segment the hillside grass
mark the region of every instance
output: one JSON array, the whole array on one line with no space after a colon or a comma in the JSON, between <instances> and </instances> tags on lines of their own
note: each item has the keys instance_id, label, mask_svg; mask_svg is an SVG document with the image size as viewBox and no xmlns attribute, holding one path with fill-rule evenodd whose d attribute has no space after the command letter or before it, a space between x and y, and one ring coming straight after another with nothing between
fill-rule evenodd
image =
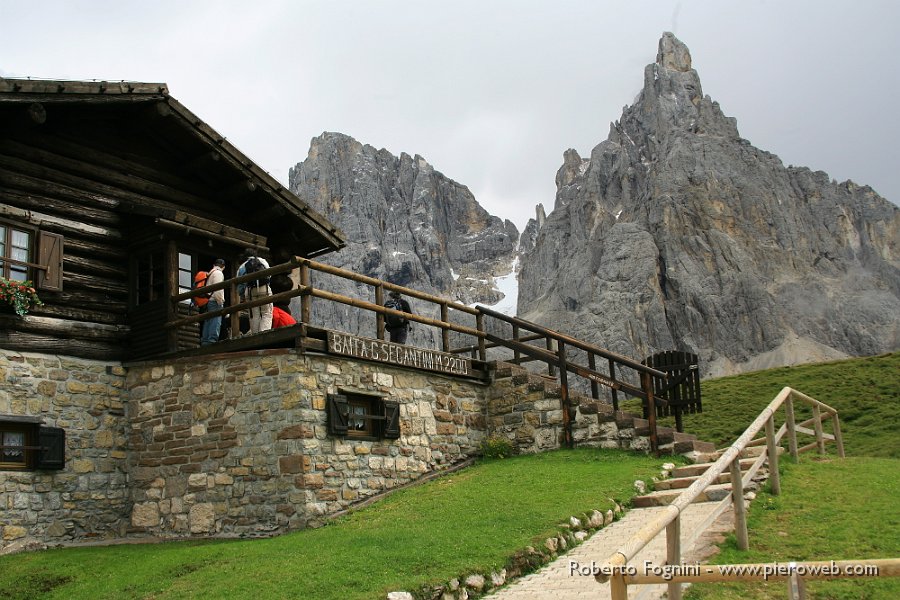
<instances>
[{"instance_id":1,"label":"hillside grass","mask_svg":"<svg viewBox=\"0 0 900 600\"><path fill-rule=\"evenodd\" d=\"M708 380L701 383L703 413L683 415L684 430L721 447L731 444L775 397L783 387L789 386L838 410L847 455L900 458L900 433L897 428L900 418L900 352L878 356L774 369ZM632 399L623 403L623 408L640 414L640 402ZM811 410L805 408L796 412L798 422L812 416ZM800 446L815 441L811 436L799 436ZM669 417L659 420L660 424L674 426L674 419ZM831 421L825 423L825 432L831 433ZM783 423L783 409L775 419Z\"/></svg>"},{"instance_id":2,"label":"hillside grass","mask_svg":"<svg viewBox=\"0 0 900 600\"><path fill-rule=\"evenodd\" d=\"M485 462L417 487L405 489L320 529L306 530L266 540L193 542L62 549L0 557L0 596L14 600L41 598L90 599L151 598L155 600L193 598L295 598L348 600L382 598L389 590L417 590L425 584L440 584L460 575L501 569L513 554L529 545L537 545L572 516L613 507L611 498L621 502L631 497L634 478L648 479L659 470L660 459L618 451L576 449Z\"/></svg>"},{"instance_id":3,"label":"hillside grass","mask_svg":"<svg viewBox=\"0 0 900 600\"><path fill-rule=\"evenodd\" d=\"M715 564L730 564L828 560L892 558L900 556L900 512L897 507L897 499L900 495L900 462L896 459L865 457L840 459L833 456L821 457L808 454L802 456L799 465L787 460L782 461L782 495L774 496L765 491L752 502L748 517L749 551L738 551L733 534L723 543L721 552L710 561ZM833 600L894 600L900 597L900 577L863 578L828 581L807 581L807 595L811 598ZM785 581L759 581L731 584L698 584L691 587L685 596L686 600L779 600L788 598Z\"/></svg>"}]
</instances>

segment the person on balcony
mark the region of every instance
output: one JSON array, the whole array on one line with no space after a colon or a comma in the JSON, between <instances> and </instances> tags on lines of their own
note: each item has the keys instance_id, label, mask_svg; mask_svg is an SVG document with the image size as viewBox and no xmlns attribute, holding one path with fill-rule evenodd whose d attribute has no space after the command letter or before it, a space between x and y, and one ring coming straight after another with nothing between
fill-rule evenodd
<instances>
[{"instance_id":1,"label":"person on balcony","mask_svg":"<svg viewBox=\"0 0 900 600\"><path fill-rule=\"evenodd\" d=\"M209 318L203 321L201 333L201 346L209 345L218 341L220 333L222 319L221 315L215 317ZM223 271L225 264L224 259L216 259L207 277L206 285L215 285L224 281L224 275ZM220 289L213 292L209 299L206 309L207 314L224 308L225 302L225 294L224 289Z\"/></svg>"},{"instance_id":2,"label":"person on balcony","mask_svg":"<svg viewBox=\"0 0 900 600\"><path fill-rule=\"evenodd\" d=\"M274 303L273 309L272 324L273 329L286 326L295 325L297 322L292 315L290 309L290 299L284 299ZM273 295L275 295L292 290L294 287L294 283L288 275L280 274L271 277L270 285Z\"/></svg>"},{"instance_id":3,"label":"person on balcony","mask_svg":"<svg viewBox=\"0 0 900 600\"><path fill-rule=\"evenodd\" d=\"M408 319L399 315L389 314L385 314L385 326L390 335L390 341L395 343L402 344L406 342L411 325ZM390 299L383 305L387 308L412 314L411 308L408 302L402 298L399 291L394 290L389 293Z\"/></svg>"},{"instance_id":4,"label":"person on balcony","mask_svg":"<svg viewBox=\"0 0 900 600\"><path fill-rule=\"evenodd\" d=\"M253 300L271 295L268 276L255 280L238 284L238 293L240 298L244 302ZM273 305L270 303L250 308L250 333L253 334L272 329L272 319ZM238 277L269 268L269 264L264 258L257 256L255 249L247 248L242 255L242 262L237 273Z\"/></svg>"}]
</instances>

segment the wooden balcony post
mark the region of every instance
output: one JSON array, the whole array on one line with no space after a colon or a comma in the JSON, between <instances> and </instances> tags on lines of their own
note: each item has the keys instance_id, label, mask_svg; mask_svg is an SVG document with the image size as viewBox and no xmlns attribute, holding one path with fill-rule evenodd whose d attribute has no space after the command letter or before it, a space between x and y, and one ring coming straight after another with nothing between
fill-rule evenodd
<instances>
[{"instance_id":1,"label":"wooden balcony post","mask_svg":"<svg viewBox=\"0 0 900 600\"><path fill-rule=\"evenodd\" d=\"M554 352L554 346L552 338L548 335L546 338L546 349L549 351ZM555 367L551 364L548 363L548 375L554 378L555 374Z\"/></svg>"},{"instance_id":2,"label":"wooden balcony post","mask_svg":"<svg viewBox=\"0 0 900 600\"><path fill-rule=\"evenodd\" d=\"M519 340L519 328L517 324L512 324L513 341L518 342ZM518 365L520 364L521 354L518 350L514 350L514 363Z\"/></svg>"},{"instance_id":3,"label":"wooden balcony post","mask_svg":"<svg viewBox=\"0 0 900 600\"><path fill-rule=\"evenodd\" d=\"M380 340L385 340L385 322L384 315L378 311L376 314L376 338ZM384 286L381 284L375 286L375 303L379 306L384 306Z\"/></svg>"},{"instance_id":4,"label":"wooden balcony post","mask_svg":"<svg viewBox=\"0 0 900 600\"><path fill-rule=\"evenodd\" d=\"M812 409L814 420L814 424L817 448L817 450L820 455L825 454L825 444L822 420L821 417L821 410L817 404L813 404Z\"/></svg>"},{"instance_id":5,"label":"wooden balcony post","mask_svg":"<svg viewBox=\"0 0 900 600\"><path fill-rule=\"evenodd\" d=\"M748 534L743 494L742 473L740 467L740 455L738 454L730 464L730 468L735 528L738 550L745 550L749 549Z\"/></svg>"},{"instance_id":6,"label":"wooden balcony post","mask_svg":"<svg viewBox=\"0 0 900 600\"><path fill-rule=\"evenodd\" d=\"M450 352L450 344L449 329L446 327L442 327L442 348L444 352ZM445 302L440 305L441 321L445 323L449 322L449 311L448 304Z\"/></svg>"},{"instance_id":7,"label":"wooden balcony post","mask_svg":"<svg viewBox=\"0 0 900 600\"><path fill-rule=\"evenodd\" d=\"M479 360L483 361L487 361L485 338L481 335L478 340L478 352ZM479 312L476 316L476 328L482 335L485 331L484 322L484 314Z\"/></svg>"},{"instance_id":8,"label":"wooden balcony post","mask_svg":"<svg viewBox=\"0 0 900 600\"><path fill-rule=\"evenodd\" d=\"M680 524L680 515L677 515L666 527L667 554L666 559L668 565L680 565L681 561ZM668 592L667 596L669 600L681 600L682 596L682 587L680 583L669 582L668 587Z\"/></svg>"},{"instance_id":9,"label":"wooden balcony post","mask_svg":"<svg viewBox=\"0 0 900 600\"><path fill-rule=\"evenodd\" d=\"M790 455L795 463L799 461L799 455L797 442L796 425L792 397L789 395L785 403L785 413Z\"/></svg>"},{"instance_id":10,"label":"wooden balcony post","mask_svg":"<svg viewBox=\"0 0 900 600\"><path fill-rule=\"evenodd\" d=\"M309 293L311 284L310 270L308 264L304 262L299 266L300 276L300 284L308 291L301 296L301 321L304 323L309 324L311 320L311 305L312 295Z\"/></svg>"},{"instance_id":11,"label":"wooden balcony post","mask_svg":"<svg viewBox=\"0 0 900 600\"><path fill-rule=\"evenodd\" d=\"M654 454L658 454L658 446L655 402L653 384L652 379L649 373L643 372L641 375L641 384L642 390L646 396L646 401L647 417L649 428L649 434L651 450Z\"/></svg>"},{"instance_id":12,"label":"wooden balcony post","mask_svg":"<svg viewBox=\"0 0 900 600\"><path fill-rule=\"evenodd\" d=\"M774 414L766 420L765 426L769 471L769 482L772 495L780 495L780 476L778 466L778 448L775 442L775 437Z\"/></svg>"},{"instance_id":13,"label":"wooden balcony post","mask_svg":"<svg viewBox=\"0 0 900 600\"><path fill-rule=\"evenodd\" d=\"M837 412L833 413L833 432L837 449L838 454L840 458L845 458L845 453L839 419Z\"/></svg>"}]
</instances>

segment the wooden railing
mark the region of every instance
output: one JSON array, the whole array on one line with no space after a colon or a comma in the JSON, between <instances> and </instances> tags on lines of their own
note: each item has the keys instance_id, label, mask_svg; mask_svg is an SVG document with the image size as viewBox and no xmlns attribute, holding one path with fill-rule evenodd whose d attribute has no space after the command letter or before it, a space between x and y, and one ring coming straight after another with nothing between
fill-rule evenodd
<instances>
[{"instance_id":1,"label":"wooden railing","mask_svg":"<svg viewBox=\"0 0 900 600\"><path fill-rule=\"evenodd\" d=\"M513 364L536 360L545 362L552 377L558 370L566 445L573 445L568 375L573 374L589 381L593 399L600 400L600 385L609 389L614 410L618 410L618 392L626 393L642 399L648 408L651 451L658 451L655 404L666 400L654 396L654 389L666 389L653 379L668 383L666 373L557 331L480 306L474 308L436 296L329 265L295 256L288 261L259 272L229 279L217 284L187 291L173 296L166 326L172 333L171 351L175 349L177 328L218 316L227 316L249 308L301 297L301 321L307 324L311 322L313 297L373 312L376 316L376 338L385 340L385 315L396 314L414 322L441 329L441 350L450 353L471 353L486 362L488 348L504 347L513 352ZM292 290L249 301L234 303L215 311L179 317L176 309L179 303L196 296L222 289L231 289L231 298L238 298L237 285L263 277L289 273L299 270L299 286ZM311 274L314 270L372 287L372 301L348 297L313 286ZM419 314L410 314L383 307L386 291L397 291L408 297L436 305L441 318L435 319ZM512 337L508 338L490 333L485 318L493 318L512 328ZM450 335L451 331L474 339L471 345L452 349ZM475 318L474 327L451 321L451 311ZM579 363L571 356L579 352L585 352L586 360ZM234 338L238 332L238 319L232 319L231 330ZM542 340L544 349L527 343ZM598 363L608 367L608 371L600 372ZM632 373L622 373L626 368Z\"/></svg>"},{"instance_id":2,"label":"wooden railing","mask_svg":"<svg viewBox=\"0 0 900 600\"><path fill-rule=\"evenodd\" d=\"M697 534L701 533L731 505L734 510L734 522L738 548L745 551L749 546L743 492L763 463L768 462L769 484L772 495L780 495L781 486L778 465L780 440L787 434L790 456L797 462L801 453L815 449L824 454L826 442L834 442L841 459L845 454L837 410L786 386L781 391L736 441L720 457L708 470L670 504L662 508L658 517L648 523L614 553L600 569L596 578L601 584L610 581L612 600L627 600L627 586L648 583L645 577L630 573L626 566L647 544L664 530L666 531L667 552L666 565L680 565L681 559L680 514L727 470L730 474L732 492L711 512L706 521L697 528ZM767 450L759 456L742 476L740 461L742 453L747 447L765 445ZM810 406L814 416L810 419L798 424L795 419L795 406L797 402ZM669 584L668 599L675 600L681 599L681 583L673 579ZM815 442L798 448L797 434L815 435ZM784 406L784 422L776 431L775 422L776 412ZM833 434L825 434L823 427L823 421L832 420ZM756 438L757 434L764 429L764 437ZM810 423L815 427L811 430L807 428Z\"/></svg>"}]
</instances>

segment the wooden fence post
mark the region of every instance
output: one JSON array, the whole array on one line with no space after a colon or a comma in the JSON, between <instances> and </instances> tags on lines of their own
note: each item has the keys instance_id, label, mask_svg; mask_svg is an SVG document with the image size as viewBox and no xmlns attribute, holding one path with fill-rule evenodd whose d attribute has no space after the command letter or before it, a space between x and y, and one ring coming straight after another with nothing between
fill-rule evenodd
<instances>
[{"instance_id":1,"label":"wooden fence post","mask_svg":"<svg viewBox=\"0 0 900 600\"><path fill-rule=\"evenodd\" d=\"M547 336L546 339L546 350L553 352L554 350L553 345L553 341L551 337ZM552 377L555 376L555 367L551 364L548 363L548 375Z\"/></svg>"},{"instance_id":2,"label":"wooden fence post","mask_svg":"<svg viewBox=\"0 0 900 600\"><path fill-rule=\"evenodd\" d=\"M557 345L557 351L559 371L561 403L563 414L564 436L566 448L574 448L574 440L572 434L572 416L570 411L569 394L567 378L568 372L565 351L566 346L560 340Z\"/></svg>"},{"instance_id":3,"label":"wooden fence post","mask_svg":"<svg viewBox=\"0 0 900 600\"><path fill-rule=\"evenodd\" d=\"M790 454L794 462L799 462L799 455L797 441L795 417L792 397L789 395L785 403L785 410L786 424L788 435L789 448Z\"/></svg>"},{"instance_id":4,"label":"wooden fence post","mask_svg":"<svg viewBox=\"0 0 900 600\"><path fill-rule=\"evenodd\" d=\"M442 327L442 348L444 352L450 352L450 344L449 329ZM441 321L445 323L449 322L449 313L448 304L445 302L440 305Z\"/></svg>"},{"instance_id":5,"label":"wooden fence post","mask_svg":"<svg viewBox=\"0 0 900 600\"><path fill-rule=\"evenodd\" d=\"M311 320L311 305L312 295L309 293L311 285L311 279L309 266L304 262L299 266L300 276L300 285L304 287L307 292L301 296L301 321L304 323L309 324Z\"/></svg>"},{"instance_id":6,"label":"wooden fence post","mask_svg":"<svg viewBox=\"0 0 900 600\"><path fill-rule=\"evenodd\" d=\"M745 550L749 549L748 534L743 494L742 472L740 466L740 454L738 454L730 464L730 468L735 528L738 550Z\"/></svg>"},{"instance_id":7,"label":"wooden fence post","mask_svg":"<svg viewBox=\"0 0 900 600\"><path fill-rule=\"evenodd\" d=\"M615 388L611 388L612 403L614 411L618 411L619 409L617 391ZM614 381L616 377L615 368L615 364L613 360L609 358L608 362L610 379Z\"/></svg>"},{"instance_id":8,"label":"wooden fence post","mask_svg":"<svg viewBox=\"0 0 900 600\"><path fill-rule=\"evenodd\" d=\"M591 382L591 392L593 400L599 400L599 384L592 379ZM589 367L592 371L596 371L596 362L594 353L588 351L588 361Z\"/></svg>"},{"instance_id":9,"label":"wooden fence post","mask_svg":"<svg viewBox=\"0 0 900 600\"><path fill-rule=\"evenodd\" d=\"M627 600L627 585L624 580L624 574L620 573L612 576L610 580L610 588L611 600Z\"/></svg>"},{"instance_id":10,"label":"wooden fence post","mask_svg":"<svg viewBox=\"0 0 900 600\"><path fill-rule=\"evenodd\" d=\"M478 348L479 360L483 361L487 361L486 352L486 348L485 339L483 336L478 338ZM485 333L484 320L484 315L479 312L476 316L476 329L483 334Z\"/></svg>"},{"instance_id":11,"label":"wooden fence post","mask_svg":"<svg viewBox=\"0 0 900 600\"><path fill-rule=\"evenodd\" d=\"M667 565L674 566L680 565L681 561L680 524L680 513L666 527L667 555ZM667 600L681 600L682 596L682 587L680 583L669 582L668 587Z\"/></svg>"},{"instance_id":12,"label":"wooden fence post","mask_svg":"<svg viewBox=\"0 0 900 600\"><path fill-rule=\"evenodd\" d=\"M817 449L819 454L825 454L825 444L822 420L821 417L821 410L817 404L813 404L812 409L813 414Z\"/></svg>"},{"instance_id":13,"label":"wooden fence post","mask_svg":"<svg viewBox=\"0 0 900 600\"><path fill-rule=\"evenodd\" d=\"M513 340L518 343L519 340L519 326L516 324L512 324L512 328ZM520 365L521 354L518 350L514 350L514 362L516 365Z\"/></svg>"},{"instance_id":14,"label":"wooden fence post","mask_svg":"<svg viewBox=\"0 0 900 600\"><path fill-rule=\"evenodd\" d=\"M778 448L775 442L775 437L774 414L766 420L765 427L769 469L769 482L772 495L780 495L780 476L778 466Z\"/></svg>"},{"instance_id":15,"label":"wooden fence post","mask_svg":"<svg viewBox=\"0 0 900 600\"><path fill-rule=\"evenodd\" d=\"M649 428L649 436L652 453L658 454L658 442L656 420L656 411L652 378L649 373L644 372L641 374L642 390L646 396L647 417Z\"/></svg>"},{"instance_id":16,"label":"wooden fence post","mask_svg":"<svg viewBox=\"0 0 900 600\"><path fill-rule=\"evenodd\" d=\"M833 432L838 453L840 458L845 458L845 453L840 426L839 418L836 411L833 415Z\"/></svg>"}]
</instances>

